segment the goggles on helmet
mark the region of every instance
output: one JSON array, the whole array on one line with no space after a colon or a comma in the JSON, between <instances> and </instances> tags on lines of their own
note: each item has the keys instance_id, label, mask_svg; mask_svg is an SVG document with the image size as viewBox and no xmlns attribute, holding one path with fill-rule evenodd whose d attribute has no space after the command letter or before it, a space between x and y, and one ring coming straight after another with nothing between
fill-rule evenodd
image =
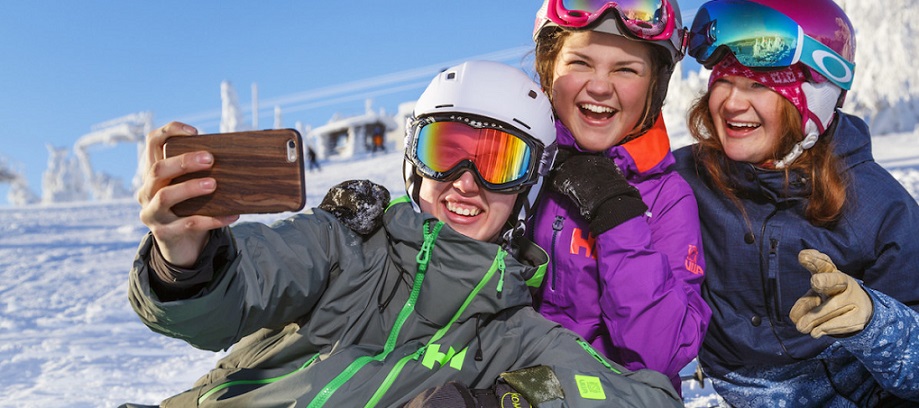
<instances>
[{"instance_id":1,"label":"goggles on helmet","mask_svg":"<svg viewBox=\"0 0 919 408\"><path fill-rule=\"evenodd\" d=\"M479 183L488 190L499 192L514 192L535 183L538 177L537 170L543 148L519 131L490 119L468 115L463 116L448 114L429 116L413 121L409 135L407 155L422 176L438 181L451 181L457 179L465 169L471 171Z\"/></svg>"},{"instance_id":2,"label":"goggles on helmet","mask_svg":"<svg viewBox=\"0 0 919 408\"><path fill-rule=\"evenodd\" d=\"M668 0L621 0L617 1L597 0L549 0L546 12L548 18L557 25L570 28L584 28L598 19L608 10L615 10L620 20L628 31L637 38L647 40L668 40L679 27L675 26L672 7Z\"/></svg>"},{"instance_id":3,"label":"goggles on helmet","mask_svg":"<svg viewBox=\"0 0 919 408\"><path fill-rule=\"evenodd\" d=\"M847 60L826 45L805 34L803 28L789 17L771 8L752 2L731 0L705 3L697 12L690 31L688 54L705 66L710 67L724 56L724 52L731 51L742 65L752 68L782 68L801 62L845 90L850 90L854 76L854 63Z\"/></svg>"}]
</instances>

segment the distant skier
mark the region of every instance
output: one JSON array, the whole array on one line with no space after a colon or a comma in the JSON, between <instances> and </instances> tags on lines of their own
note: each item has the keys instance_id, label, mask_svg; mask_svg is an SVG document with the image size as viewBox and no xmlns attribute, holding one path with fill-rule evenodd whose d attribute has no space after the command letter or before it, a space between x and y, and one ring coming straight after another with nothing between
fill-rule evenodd
<instances>
[{"instance_id":1,"label":"distant skier","mask_svg":"<svg viewBox=\"0 0 919 408\"><path fill-rule=\"evenodd\" d=\"M376 127L373 135L372 136L372 149L371 153L374 155L379 151L385 153L384 139L382 134L382 130L378 127Z\"/></svg>"},{"instance_id":2,"label":"distant skier","mask_svg":"<svg viewBox=\"0 0 919 408\"><path fill-rule=\"evenodd\" d=\"M307 151L309 167L309 172L313 172L314 169L321 172L321 167L318 162L315 151L313 150L311 146L307 146Z\"/></svg>"}]
</instances>

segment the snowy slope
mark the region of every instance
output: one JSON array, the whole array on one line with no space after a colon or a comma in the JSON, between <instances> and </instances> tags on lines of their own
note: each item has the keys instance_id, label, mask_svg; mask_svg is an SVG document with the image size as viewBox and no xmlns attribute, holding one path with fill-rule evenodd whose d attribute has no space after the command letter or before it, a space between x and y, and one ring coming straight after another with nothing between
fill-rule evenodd
<instances>
[{"instance_id":1,"label":"snowy slope","mask_svg":"<svg viewBox=\"0 0 919 408\"><path fill-rule=\"evenodd\" d=\"M87 407L114 406L127 401L152 404L184 390L212 367L221 354L197 350L181 342L155 334L140 323L127 302L127 275L139 241L147 230L138 220L139 205L132 201L107 202L0 209L0 396L0 407L34 407L57 406ZM401 176L401 153L392 152L376 157L359 157L347 161L325 162L322 173L308 173L308 207L316 206L330 186L349 178L368 178L384 185L396 196L404 194ZM919 146L917 134L898 134L876 138L875 151L882 164L887 165L916 197L919 190ZM710 385L704 388L683 388L689 407L710 406L715 400ZM244 216L244 220L272 221L279 215Z\"/></svg>"}]
</instances>

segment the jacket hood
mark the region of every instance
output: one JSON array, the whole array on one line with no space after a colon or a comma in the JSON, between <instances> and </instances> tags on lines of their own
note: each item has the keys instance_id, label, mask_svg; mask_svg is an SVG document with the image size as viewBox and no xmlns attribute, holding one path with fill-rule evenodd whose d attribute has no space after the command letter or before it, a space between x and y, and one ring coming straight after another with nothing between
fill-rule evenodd
<instances>
[{"instance_id":1,"label":"jacket hood","mask_svg":"<svg viewBox=\"0 0 919 408\"><path fill-rule=\"evenodd\" d=\"M871 141L870 132L868 126L861 118L841 112L837 109L836 113L838 118L835 123L835 130L831 129L834 146L834 151L836 155L843 159L845 168L849 169L863 163L874 161L871 149Z\"/></svg>"},{"instance_id":2,"label":"jacket hood","mask_svg":"<svg viewBox=\"0 0 919 408\"><path fill-rule=\"evenodd\" d=\"M526 281L539 276L549 259L544 251L535 246L524 252L529 260L522 262L502 249L499 245L472 239L457 232L447 225L443 225L433 242L429 255L429 260L415 309L418 314L442 327L456 317L459 323L477 315L494 315L501 311L531 304L532 300ZM384 227L390 238L389 250L396 264L409 265L410 270L403 271L410 283L419 271L419 260L425 238L425 224L429 225L428 229L432 231L439 220L429 214L415 212L410 204L406 202L393 205L384 213Z\"/></svg>"}]
</instances>

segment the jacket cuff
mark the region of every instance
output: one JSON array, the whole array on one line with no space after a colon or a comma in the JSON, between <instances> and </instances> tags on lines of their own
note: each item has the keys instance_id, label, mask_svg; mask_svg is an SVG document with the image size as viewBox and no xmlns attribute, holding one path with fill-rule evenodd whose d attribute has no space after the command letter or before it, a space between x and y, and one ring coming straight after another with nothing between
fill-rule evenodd
<instances>
[{"instance_id":1,"label":"jacket cuff","mask_svg":"<svg viewBox=\"0 0 919 408\"><path fill-rule=\"evenodd\" d=\"M836 338L844 347L852 352L856 350L870 350L876 347L878 340L883 334L883 330L899 320L896 311L891 303L897 301L881 293L862 285L861 288L868 294L873 306L873 312L865 328L852 336Z\"/></svg>"},{"instance_id":2,"label":"jacket cuff","mask_svg":"<svg viewBox=\"0 0 919 408\"><path fill-rule=\"evenodd\" d=\"M161 300L165 301L189 298L199 292L213 280L215 273L215 265L225 265L232 257L231 252L226 249L230 247L230 235L224 228L210 231L207 242L195 264L189 268L178 267L166 261L159 249L155 239L150 252L149 267L154 273L150 275L150 283L153 290Z\"/></svg>"}]
</instances>

